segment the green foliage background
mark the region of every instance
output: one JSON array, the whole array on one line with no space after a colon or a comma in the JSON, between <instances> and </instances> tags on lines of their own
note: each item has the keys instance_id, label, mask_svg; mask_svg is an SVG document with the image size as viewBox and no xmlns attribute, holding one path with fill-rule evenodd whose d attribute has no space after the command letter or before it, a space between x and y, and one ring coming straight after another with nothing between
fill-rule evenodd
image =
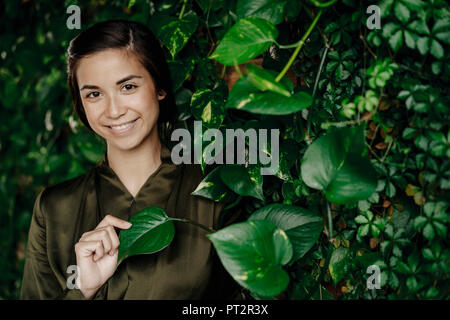
<instances>
[{"instance_id":1,"label":"green foliage background","mask_svg":"<svg viewBox=\"0 0 450 320\"><path fill-rule=\"evenodd\" d=\"M290 283L277 298L298 299L449 299L448 190L450 186L449 75L450 12L446 1L397 0L371 1L341 0L325 8L319 1L275 0L103 1L3 1L0 5L0 155L0 299L18 298L24 261L24 249L35 197L42 188L83 174L104 156L105 144L82 126L72 111L71 98L66 84L65 53L68 43L79 31L66 29L66 8L71 4L80 5L83 29L96 22L116 17L144 22L155 32L167 50L181 120L190 128L194 119L203 120L204 128L280 128L280 170L273 176L260 176L253 166L223 166L208 178L215 189L204 189L201 195L227 203L229 208L240 205L248 216L276 202L297 211L298 206L321 218L323 229L312 247L303 253L289 233L297 260L289 265L286 251L283 260L283 280ZM252 29L248 26L233 35L232 27L241 21L256 21L268 31L255 38L259 45L233 48L240 31ZM228 87L234 66L255 58L267 73L250 66L233 93ZM381 290L366 289L367 267L376 263L382 270ZM376 3L381 9L381 30L368 30L366 7ZM341 152L343 161L332 166L337 175L318 178L328 150L331 159ZM251 95L262 98L233 109ZM243 171L249 179L245 181L232 180ZM259 223L268 233L272 234L270 224ZM279 213L284 207L275 207Z\"/></svg>"}]
</instances>

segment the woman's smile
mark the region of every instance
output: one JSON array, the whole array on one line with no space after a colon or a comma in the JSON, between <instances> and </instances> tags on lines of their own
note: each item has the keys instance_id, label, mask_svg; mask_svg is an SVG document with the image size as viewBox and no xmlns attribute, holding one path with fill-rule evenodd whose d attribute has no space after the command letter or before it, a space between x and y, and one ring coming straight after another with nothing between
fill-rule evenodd
<instances>
[{"instance_id":1,"label":"woman's smile","mask_svg":"<svg viewBox=\"0 0 450 320\"><path fill-rule=\"evenodd\" d=\"M138 122L139 118L136 119L131 121L120 125L114 126L107 126L113 134L118 135L123 135L127 134L133 130L136 126L137 122Z\"/></svg>"}]
</instances>

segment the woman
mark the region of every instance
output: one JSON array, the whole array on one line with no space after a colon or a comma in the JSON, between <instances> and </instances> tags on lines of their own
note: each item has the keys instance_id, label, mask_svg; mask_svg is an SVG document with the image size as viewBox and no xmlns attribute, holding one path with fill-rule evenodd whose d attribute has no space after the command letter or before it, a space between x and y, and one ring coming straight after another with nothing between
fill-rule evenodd
<instances>
[{"instance_id":1,"label":"woman","mask_svg":"<svg viewBox=\"0 0 450 320\"><path fill-rule=\"evenodd\" d=\"M106 140L107 148L104 161L85 174L75 178L44 189L36 199L29 234L21 295L22 299L189 299L234 297L233 290L223 287L223 283L234 284L221 267L210 242L205 236L205 231L192 225L176 224L175 238L167 248L156 254L131 256L117 268L119 240L118 231L132 227L127 221L136 213L149 206L163 207L169 216L184 217L217 229L221 205L211 201L190 195L204 177L197 165L176 165L171 162L169 150L165 144L176 121L176 108L172 94L169 73L160 44L148 28L139 23L121 20L113 20L96 24L73 39L68 49L68 79L76 111L84 125ZM79 288L71 289L68 270L74 265L78 266ZM211 279L221 279L218 284Z\"/></svg>"}]
</instances>

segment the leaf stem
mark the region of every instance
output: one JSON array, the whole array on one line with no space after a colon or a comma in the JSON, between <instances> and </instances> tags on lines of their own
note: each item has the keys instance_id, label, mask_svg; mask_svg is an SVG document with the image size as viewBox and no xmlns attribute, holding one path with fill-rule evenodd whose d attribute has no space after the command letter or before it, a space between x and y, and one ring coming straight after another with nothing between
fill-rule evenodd
<instances>
[{"instance_id":1,"label":"leaf stem","mask_svg":"<svg viewBox=\"0 0 450 320\"><path fill-rule=\"evenodd\" d=\"M364 45L364 46L373 57L376 61L377 60L377 56L372 50L367 43L363 35L362 34L361 32L360 34L360 38L362 41Z\"/></svg>"},{"instance_id":2,"label":"leaf stem","mask_svg":"<svg viewBox=\"0 0 450 320\"><path fill-rule=\"evenodd\" d=\"M333 238L333 224L331 212L329 203L330 202L326 201L327 206L327 210L328 226L328 232L329 240L331 241Z\"/></svg>"},{"instance_id":3,"label":"leaf stem","mask_svg":"<svg viewBox=\"0 0 450 320\"><path fill-rule=\"evenodd\" d=\"M389 143L388 147L385 154L384 155L381 160L381 162L384 162L391 148L393 143L393 138Z\"/></svg>"},{"instance_id":4,"label":"leaf stem","mask_svg":"<svg viewBox=\"0 0 450 320\"><path fill-rule=\"evenodd\" d=\"M231 203L226 207L225 206L224 210L227 210L234 207L235 206L241 201L242 196L239 195L236 199L236 200Z\"/></svg>"},{"instance_id":5,"label":"leaf stem","mask_svg":"<svg viewBox=\"0 0 450 320\"><path fill-rule=\"evenodd\" d=\"M331 244L328 248L327 256L326 256L324 265L320 272L319 278L318 278L317 282L319 285L319 289L320 287L324 277L327 272L331 258L332 252L333 252L332 247L332 245ZM317 292L318 288L314 288L316 289L311 290L309 294L306 299L306 300L310 300L313 295Z\"/></svg>"},{"instance_id":6,"label":"leaf stem","mask_svg":"<svg viewBox=\"0 0 450 320\"><path fill-rule=\"evenodd\" d=\"M339 122L326 122L321 125L323 129L327 129L328 127L333 126L340 127L348 125L352 125L356 124L357 125L363 122L364 121L369 121L377 112L381 103L383 95L383 89L380 94L380 95L377 107L361 118L359 116L359 108L358 111L358 119L356 120L351 120Z\"/></svg>"},{"instance_id":7,"label":"leaf stem","mask_svg":"<svg viewBox=\"0 0 450 320\"><path fill-rule=\"evenodd\" d=\"M317 7L324 8L332 5L336 2L338 1L336 0L332 0L325 3L320 3L319 1L315 0L311 0L312 3Z\"/></svg>"},{"instance_id":8,"label":"leaf stem","mask_svg":"<svg viewBox=\"0 0 450 320\"><path fill-rule=\"evenodd\" d=\"M226 71L226 67L224 64L223 66L220 77L222 79L224 79Z\"/></svg>"},{"instance_id":9,"label":"leaf stem","mask_svg":"<svg viewBox=\"0 0 450 320\"><path fill-rule=\"evenodd\" d=\"M323 11L321 9L315 18L306 32L298 43L296 43L297 47L293 53L285 66L278 76L276 77L275 82L279 82L289 69L300 51L304 44L306 40L307 39L317 23Z\"/></svg>"},{"instance_id":10,"label":"leaf stem","mask_svg":"<svg viewBox=\"0 0 450 320\"><path fill-rule=\"evenodd\" d=\"M243 77L243 75L241 71L239 66L236 64L234 66L236 70L240 77Z\"/></svg>"},{"instance_id":11,"label":"leaf stem","mask_svg":"<svg viewBox=\"0 0 450 320\"><path fill-rule=\"evenodd\" d=\"M179 15L179 19L181 19L183 17L185 9L187 2L187 0L183 0L183 5L181 9L181 11Z\"/></svg>"},{"instance_id":12,"label":"leaf stem","mask_svg":"<svg viewBox=\"0 0 450 320\"><path fill-rule=\"evenodd\" d=\"M308 110L307 121L307 126L306 139L309 145L309 143L311 143L310 135L311 127L311 120L312 110L314 106L315 98L317 87L323 67L325 59L327 55L328 51L328 47L325 47L319 67L319 68L315 81L313 89L313 100L311 105Z\"/></svg>"},{"instance_id":13,"label":"leaf stem","mask_svg":"<svg viewBox=\"0 0 450 320\"><path fill-rule=\"evenodd\" d=\"M213 233L217 231L215 230L197 222L193 221L189 219L183 218L172 218L172 217L168 219L171 221L177 221L185 223L188 223L194 225L203 229L211 233Z\"/></svg>"},{"instance_id":14,"label":"leaf stem","mask_svg":"<svg viewBox=\"0 0 450 320\"><path fill-rule=\"evenodd\" d=\"M375 130L374 134L372 138L369 146L371 147L374 141L375 141L376 135L378 131L380 124L378 123Z\"/></svg>"}]
</instances>

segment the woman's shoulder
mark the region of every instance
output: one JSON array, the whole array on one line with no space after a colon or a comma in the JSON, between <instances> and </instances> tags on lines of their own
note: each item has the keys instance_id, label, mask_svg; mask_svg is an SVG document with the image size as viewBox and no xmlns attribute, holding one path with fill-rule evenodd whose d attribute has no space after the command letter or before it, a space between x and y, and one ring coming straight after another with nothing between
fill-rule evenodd
<instances>
[{"instance_id":1,"label":"woman's shoulder","mask_svg":"<svg viewBox=\"0 0 450 320\"><path fill-rule=\"evenodd\" d=\"M94 187L94 177L93 173L95 168L93 168L84 173L72 178L47 186L41 190L37 197L37 201L39 201L40 206L44 205L49 206L65 206L70 205L70 202L78 203L81 199L87 190Z\"/></svg>"},{"instance_id":2,"label":"woman's shoulder","mask_svg":"<svg viewBox=\"0 0 450 320\"><path fill-rule=\"evenodd\" d=\"M195 187L206 177L206 173L203 173L203 172L200 165L198 164L183 164L183 181L184 183L188 183L191 185L195 185Z\"/></svg>"}]
</instances>

